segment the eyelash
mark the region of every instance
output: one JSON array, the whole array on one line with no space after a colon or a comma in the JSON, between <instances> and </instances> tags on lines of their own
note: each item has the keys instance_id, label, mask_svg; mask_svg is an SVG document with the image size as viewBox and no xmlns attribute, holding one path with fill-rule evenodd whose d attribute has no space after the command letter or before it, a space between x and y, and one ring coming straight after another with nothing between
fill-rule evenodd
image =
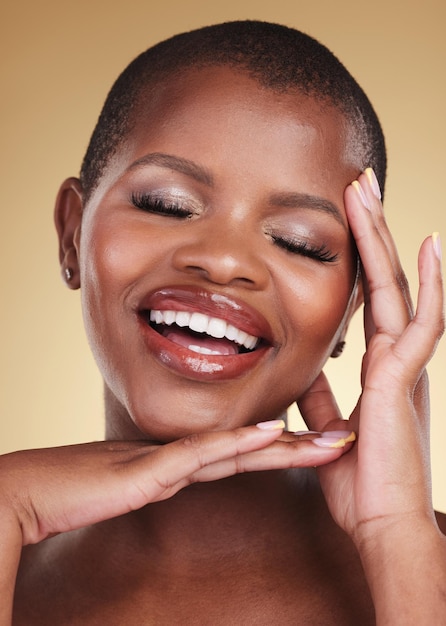
<instances>
[{"instance_id":1,"label":"eyelash","mask_svg":"<svg viewBox=\"0 0 446 626\"><path fill-rule=\"evenodd\" d=\"M172 217L183 218L191 218L193 214L192 211L181 206L177 203L154 197L146 193L132 193L131 199L132 203L135 207L144 211ZM273 236L273 242L278 246L293 254L297 254L326 263L334 263L337 259L338 254L333 254L327 249L325 245L315 246L305 241L299 241Z\"/></svg>"},{"instance_id":2,"label":"eyelash","mask_svg":"<svg viewBox=\"0 0 446 626\"><path fill-rule=\"evenodd\" d=\"M325 263L332 263L336 261L338 257L336 253L332 254L328 248L323 244L319 246L313 245L306 241L301 241L291 240L280 237L273 237L274 243L280 247L294 254L298 254Z\"/></svg>"},{"instance_id":3,"label":"eyelash","mask_svg":"<svg viewBox=\"0 0 446 626\"><path fill-rule=\"evenodd\" d=\"M180 218L189 218L193 215L192 211L179 205L178 203L157 198L145 193L132 193L131 198L131 202L135 207L144 211L169 216Z\"/></svg>"}]
</instances>

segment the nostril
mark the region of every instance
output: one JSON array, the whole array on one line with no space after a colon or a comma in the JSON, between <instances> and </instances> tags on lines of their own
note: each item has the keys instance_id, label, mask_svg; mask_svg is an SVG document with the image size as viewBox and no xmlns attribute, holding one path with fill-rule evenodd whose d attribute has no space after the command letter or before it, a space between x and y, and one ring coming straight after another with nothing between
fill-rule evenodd
<instances>
[{"instance_id":1,"label":"nostril","mask_svg":"<svg viewBox=\"0 0 446 626\"><path fill-rule=\"evenodd\" d=\"M260 288L266 285L269 274L263 261L257 254L239 241L226 242L222 233L220 237L203 238L196 242L178 246L174 254L173 263L177 270L191 274L195 274L217 285L231 285L238 283L250 288Z\"/></svg>"}]
</instances>

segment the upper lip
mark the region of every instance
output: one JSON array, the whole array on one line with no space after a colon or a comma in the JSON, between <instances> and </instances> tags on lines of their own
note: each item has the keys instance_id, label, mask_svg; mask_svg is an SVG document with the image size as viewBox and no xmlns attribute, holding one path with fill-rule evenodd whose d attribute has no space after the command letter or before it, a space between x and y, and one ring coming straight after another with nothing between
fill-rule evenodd
<instances>
[{"instance_id":1,"label":"upper lip","mask_svg":"<svg viewBox=\"0 0 446 626\"><path fill-rule=\"evenodd\" d=\"M194 286L182 286L163 287L148 294L143 298L138 307L139 312L156 309L177 311L198 312L223 320L243 331L271 344L273 343L273 334L269 323L261 313L247 303L221 293L208 291Z\"/></svg>"}]
</instances>

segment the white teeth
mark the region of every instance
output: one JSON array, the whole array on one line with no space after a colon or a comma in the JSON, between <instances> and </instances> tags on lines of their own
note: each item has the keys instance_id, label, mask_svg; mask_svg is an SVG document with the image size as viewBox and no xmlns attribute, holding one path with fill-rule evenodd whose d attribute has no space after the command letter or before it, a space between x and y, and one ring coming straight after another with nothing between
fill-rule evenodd
<instances>
[{"instance_id":1,"label":"white teeth","mask_svg":"<svg viewBox=\"0 0 446 626\"><path fill-rule=\"evenodd\" d=\"M176 315L174 311L165 311L164 314L164 321L166 325L172 325L174 322L175 324Z\"/></svg>"},{"instance_id":2,"label":"white teeth","mask_svg":"<svg viewBox=\"0 0 446 626\"><path fill-rule=\"evenodd\" d=\"M211 350L207 348L200 346L192 345L188 345L188 349L192 351L200 354L211 355L221 355L221 353L216 351Z\"/></svg>"},{"instance_id":3,"label":"white teeth","mask_svg":"<svg viewBox=\"0 0 446 626\"><path fill-rule=\"evenodd\" d=\"M202 333L206 333L208 328L209 319L207 315L197 312L192 313L188 326L189 324L190 329L196 332Z\"/></svg>"},{"instance_id":4,"label":"white teeth","mask_svg":"<svg viewBox=\"0 0 446 626\"><path fill-rule=\"evenodd\" d=\"M188 326L191 316L191 314L187 312L176 312L176 318L175 322L178 326L183 327Z\"/></svg>"},{"instance_id":5,"label":"white teeth","mask_svg":"<svg viewBox=\"0 0 446 626\"><path fill-rule=\"evenodd\" d=\"M248 337L248 333L247 333L243 331L239 331L239 336L238 334L237 340L240 344L244 345L244 344Z\"/></svg>"},{"instance_id":6,"label":"white teeth","mask_svg":"<svg viewBox=\"0 0 446 626\"><path fill-rule=\"evenodd\" d=\"M214 318L198 312L191 313L182 311L160 310L150 310L150 321L160 324L170 325L175 324L180 327L187 327L196 332L205 333L215 338L221 338L226 337L228 340L233 341L249 350L254 349L258 342L258 338L241 330L219 318ZM218 354L220 353L214 352L200 346L190 346L190 349L201 354Z\"/></svg>"},{"instance_id":7,"label":"white teeth","mask_svg":"<svg viewBox=\"0 0 446 626\"><path fill-rule=\"evenodd\" d=\"M223 320L216 318L210 318L207 329L207 333L216 338L221 338L225 337L226 327L227 329L227 323Z\"/></svg>"},{"instance_id":8,"label":"white teeth","mask_svg":"<svg viewBox=\"0 0 446 626\"><path fill-rule=\"evenodd\" d=\"M225 335L229 340L234 341L237 339L238 335L239 332L237 328L229 324L228 323Z\"/></svg>"},{"instance_id":9,"label":"white teeth","mask_svg":"<svg viewBox=\"0 0 446 626\"><path fill-rule=\"evenodd\" d=\"M257 342L257 338L256 338L252 336L248 336L244 343L244 345L246 348L251 350L255 348Z\"/></svg>"},{"instance_id":10,"label":"white teeth","mask_svg":"<svg viewBox=\"0 0 446 626\"><path fill-rule=\"evenodd\" d=\"M163 313L160 311L154 311L155 317L154 321L158 324L162 323L164 318L163 317Z\"/></svg>"}]
</instances>

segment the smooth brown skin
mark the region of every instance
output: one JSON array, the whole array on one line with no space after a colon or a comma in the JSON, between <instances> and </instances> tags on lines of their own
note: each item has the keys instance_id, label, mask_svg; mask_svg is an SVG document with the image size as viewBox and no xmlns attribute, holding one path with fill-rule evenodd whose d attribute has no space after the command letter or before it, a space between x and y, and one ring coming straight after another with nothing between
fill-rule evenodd
<instances>
[{"instance_id":1,"label":"smooth brown skin","mask_svg":"<svg viewBox=\"0 0 446 626\"><path fill-rule=\"evenodd\" d=\"M422 622L410 606L408 616L398 603L402 592L393 586L406 575L409 555L423 581L427 560L441 593L446 549L434 520L430 502L425 366L442 331L441 273L429 238L420 249L420 299L414 323L407 292L402 292L398 259L370 181L349 158L348 128L337 112L294 94L275 95L243 75L224 68L191 72L176 84L166 84L161 100L148 105L135 133L113 161L87 207L82 208L79 184L72 178L63 184L56 209L62 266L74 269L73 287L81 286L88 336L106 382L107 442L3 457L3 490L21 524L24 548L17 581L14 624L353 624L375 624L384 624L441 623L442 605L430 594L436 582L417 588L410 579L411 599L424 600L437 611ZM235 380L209 384L180 378L141 349L132 306L145 291L183 282L242 299L268 318L278 347L257 367ZM363 397L347 423L341 419L324 376L318 375L338 340L342 339L361 295L354 286L355 264L348 226L355 236L364 267L367 353L363 368ZM295 397L311 430L353 429L360 434L357 443L338 449L323 449L302 438L279 431L261 431L250 424L276 417ZM183 220L144 213L129 205L128 192L140 187L177 189L199 211L185 231ZM335 264L323 264L276 247L264 233L271 225L282 234L308 234L339 255ZM173 154L205 167L214 175L214 186L204 185L183 174L153 165L127 173L128 165L152 151ZM273 195L290 191L317 195L337 205L342 222L320 211L284 207L270 201ZM358 177L372 210L365 209L350 182Z\"/></svg>"}]
</instances>

